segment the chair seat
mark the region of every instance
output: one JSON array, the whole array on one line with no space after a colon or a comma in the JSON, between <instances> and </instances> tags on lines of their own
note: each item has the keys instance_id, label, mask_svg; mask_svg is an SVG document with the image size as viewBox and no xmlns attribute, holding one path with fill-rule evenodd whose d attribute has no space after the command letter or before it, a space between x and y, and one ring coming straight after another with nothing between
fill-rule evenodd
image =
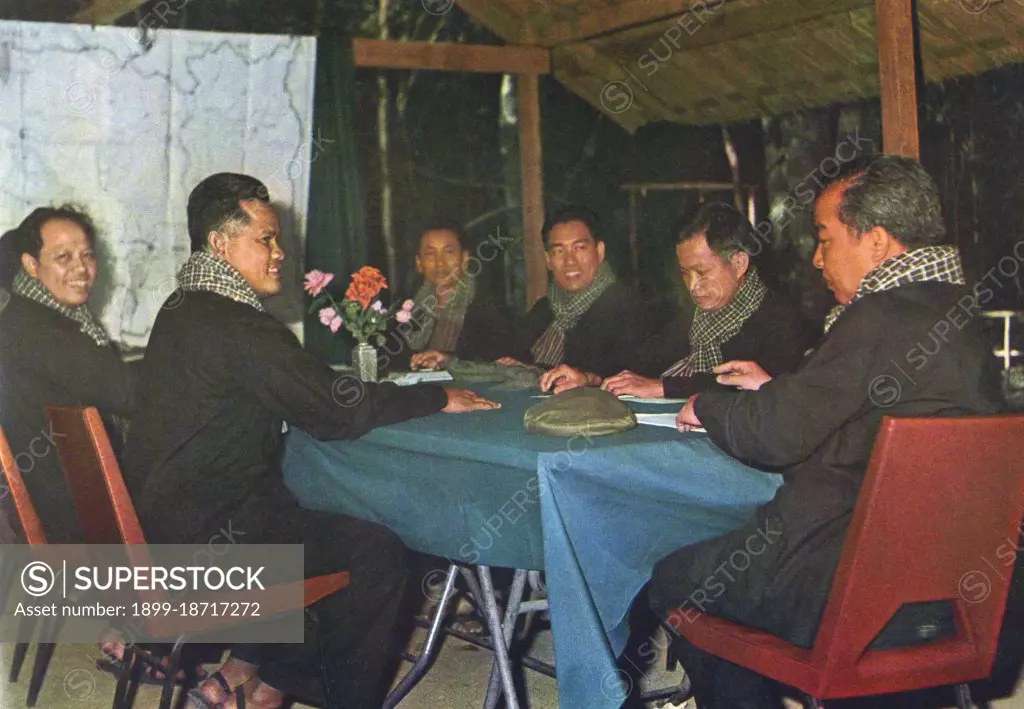
<instances>
[{"instance_id":1,"label":"chair seat","mask_svg":"<svg viewBox=\"0 0 1024 709\"><path fill-rule=\"evenodd\" d=\"M694 645L719 657L790 686L818 699L839 699L924 689L950 683L949 676L955 676L958 683L979 680L988 676L991 669L978 655L974 644L961 637L906 648L867 651L853 667L836 669L829 673L825 664L815 661L812 650L799 647L769 633L716 617L694 611L686 619L678 612L669 616L669 624L678 629Z\"/></svg>"}]
</instances>

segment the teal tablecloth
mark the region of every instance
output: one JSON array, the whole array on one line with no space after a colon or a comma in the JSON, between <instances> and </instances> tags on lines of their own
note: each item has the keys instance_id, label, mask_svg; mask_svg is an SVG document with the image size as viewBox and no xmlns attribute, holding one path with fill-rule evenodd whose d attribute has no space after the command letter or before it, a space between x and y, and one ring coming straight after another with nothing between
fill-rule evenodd
<instances>
[{"instance_id":1,"label":"teal tablecloth","mask_svg":"<svg viewBox=\"0 0 1024 709\"><path fill-rule=\"evenodd\" d=\"M624 619L634 596L648 579L655 562L677 548L734 529L749 517L755 507L771 498L782 479L743 466L717 449L705 435L645 426L620 434L596 438L554 439L526 433L521 425L525 408L539 400L524 392L484 392L504 405L501 410L468 415L438 415L377 429L356 441L318 442L297 429L288 434L283 465L286 483L304 507L347 514L388 525L411 548L464 563L546 570L554 635L560 705L567 708L610 709L620 706L625 694L614 665L628 634ZM671 406L637 405L636 411L672 411Z\"/></svg>"}]
</instances>

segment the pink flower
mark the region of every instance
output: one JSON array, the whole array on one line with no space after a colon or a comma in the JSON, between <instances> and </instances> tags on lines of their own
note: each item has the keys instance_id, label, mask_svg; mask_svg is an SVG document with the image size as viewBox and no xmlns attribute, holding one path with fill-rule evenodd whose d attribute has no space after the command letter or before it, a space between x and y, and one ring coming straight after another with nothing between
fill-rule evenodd
<instances>
[{"instance_id":1,"label":"pink flower","mask_svg":"<svg viewBox=\"0 0 1024 709\"><path fill-rule=\"evenodd\" d=\"M403 309L397 312L395 316L397 322L404 324L410 322L411 316L409 310L404 309L403 305Z\"/></svg>"},{"instance_id":2,"label":"pink flower","mask_svg":"<svg viewBox=\"0 0 1024 709\"><path fill-rule=\"evenodd\" d=\"M324 325L330 328L331 332L336 334L342 325L342 319L332 307L326 307L319 310L318 315L320 322Z\"/></svg>"},{"instance_id":3,"label":"pink flower","mask_svg":"<svg viewBox=\"0 0 1024 709\"><path fill-rule=\"evenodd\" d=\"M414 308L414 301L408 298L401 306L402 311L409 312Z\"/></svg>"},{"instance_id":4,"label":"pink flower","mask_svg":"<svg viewBox=\"0 0 1024 709\"><path fill-rule=\"evenodd\" d=\"M304 290L312 296L317 297L321 292L334 278L334 274L324 272L317 270L313 270L305 275Z\"/></svg>"},{"instance_id":5,"label":"pink flower","mask_svg":"<svg viewBox=\"0 0 1024 709\"><path fill-rule=\"evenodd\" d=\"M379 313L384 311L385 309L382 304L381 301L377 300L371 305L371 309Z\"/></svg>"}]
</instances>

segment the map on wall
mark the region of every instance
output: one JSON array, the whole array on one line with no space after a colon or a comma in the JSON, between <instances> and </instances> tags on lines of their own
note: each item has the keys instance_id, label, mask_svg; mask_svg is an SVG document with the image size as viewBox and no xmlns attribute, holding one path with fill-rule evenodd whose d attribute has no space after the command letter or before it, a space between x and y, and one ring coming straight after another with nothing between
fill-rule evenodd
<instances>
[{"instance_id":1,"label":"map on wall","mask_svg":"<svg viewBox=\"0 0 1024 709\"><path fill-rule=\"evenodd\" d=\"M132 347L144 346L159 308L176 287L175 275L190 253L185 211L189 192L202 178L220 171L240 172L256 176L267 185L281 221L286 258L284 294L268 302L269 310L300 335L303 304L301 286L302 254L309 187L309 167L319 149L311 137L316 44L313 38L160 30L140 34L139 29L0 21L0 231L14 227L35 207L72 201L88 209L100 232L100 277L88 305L102 320L112 338Z\"/></svg>"}]
</instances>

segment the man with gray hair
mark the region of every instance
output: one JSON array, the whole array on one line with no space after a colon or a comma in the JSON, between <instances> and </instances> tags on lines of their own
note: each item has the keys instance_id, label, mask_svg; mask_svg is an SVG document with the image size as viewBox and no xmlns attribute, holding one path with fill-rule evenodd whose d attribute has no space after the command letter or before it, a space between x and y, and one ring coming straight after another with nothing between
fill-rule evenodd
<instances>
[{"instance_id":1,"label":"man with gray hair","mask_svg":"<svg viewBox=\"0 0 1024 709\"><path fill-rule=\"evenodd\" d=\"M826 319L825 336L792 374L771 377L753 362L733 362L717 381L746 391L708 391L690 398L676 420L682 430L703 426L718 447L749 464L781 472L785 480L773 500L759 509L754 520L738 530L676 551L657 564L649 590L651 607L676 630L699 610L767 631L805 648L814 641L882 416L961 416L994 413L999 408L997 371L973 311L978 302L964 291L965 278L957 248L943 244L945 235L936 184L916 160L883 155L850 166L818 196L814 212L818 241L813 261L839 303ZM776 709L780 700L768 683L757 675L705 653L678 636L674 647L690 678L701 709ZM913 604L900 610L874 641L873 648L894 648L945 637L953 631L952 608L946 602ZM747 550L743 571L732 570L728 561L737 550ZM936 324L956 315L956 323L936 342Z\"/></svg>"}]
</instances>

